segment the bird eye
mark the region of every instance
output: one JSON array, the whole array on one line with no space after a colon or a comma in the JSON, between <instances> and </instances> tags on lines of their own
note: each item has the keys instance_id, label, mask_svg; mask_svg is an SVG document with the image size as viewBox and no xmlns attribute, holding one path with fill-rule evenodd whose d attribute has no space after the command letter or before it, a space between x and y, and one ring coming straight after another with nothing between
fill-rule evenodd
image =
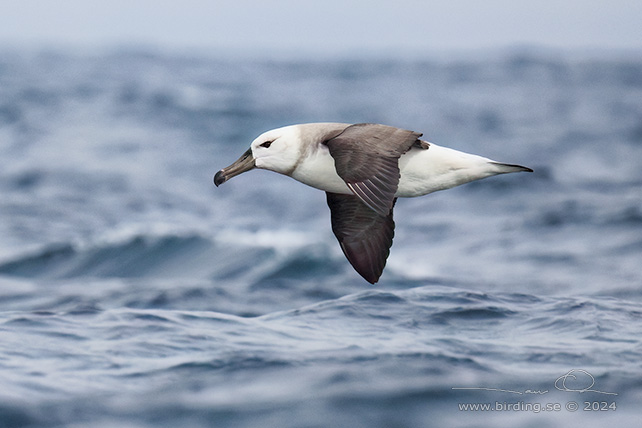
<instances>
[{"instance_id":1,"label":"bird eye","mask_svg":"<svg viewBox=\"0 0 642 428\"><path fill-rule=\"evenodd\" d=\"M271 145L273 141L267 141L263 143L260 146L265 148L269 148Z\"/></svg>"}]
</instances>

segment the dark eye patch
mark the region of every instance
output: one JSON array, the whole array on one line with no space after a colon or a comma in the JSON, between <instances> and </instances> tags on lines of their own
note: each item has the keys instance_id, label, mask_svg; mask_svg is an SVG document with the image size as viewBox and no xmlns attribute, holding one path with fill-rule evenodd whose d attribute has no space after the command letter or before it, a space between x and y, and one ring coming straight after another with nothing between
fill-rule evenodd
<instances>
[{"instance_id":1,"label":"dark eye patch","mask_svg":"<svg viewBox=\"0 0 642 428\"><path fill-rule=\"evenodd\" d=\"M271 145L273 141L267 141L263 143L260 146L260 147L269 148Z\"/></svg>"}]
</instances>

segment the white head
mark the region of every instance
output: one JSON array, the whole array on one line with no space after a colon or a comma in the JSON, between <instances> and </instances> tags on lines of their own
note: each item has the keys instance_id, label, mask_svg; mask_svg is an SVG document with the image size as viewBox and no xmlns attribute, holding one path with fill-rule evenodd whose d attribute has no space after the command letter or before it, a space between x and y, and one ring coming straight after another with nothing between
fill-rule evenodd
<instances>
[{"instance_id":1,"label":"white head","mask_svg":"<svg viewBox=\"0 0 642 428\"><path fill-rule=\"evenodd\" d=\"M307 152L309 150L324 141L337 135L349 125L336 123L314 123L310 124L293 125L275 129L266 132L257 137L251 144L249 149L234 163L216 173L213 181L217 186L237 175L255 168L266 169L287 175L291 175Z\"/></svg>"},{"instance_id":2,"label":"white head","mask_svg":"<svg viewBox=\"0 0 642 428\"><path fill-rule=\"evenodd\" d=\"M300 130L295 126L288 126L268 131L257 137L251 144L250 148L256 167L269 170L288 175L296 168L302 153L302 146L300 138Z\"/></svg>"},{"instance_id":3,"label":"white head","mask_svg":"<svg viewBox=\"0 0 642 428\"><path fill-rule=\"evenodd\" d=\"M296 126L288 126L268 131L262 134L251 143L250 147L239 159L229 166L218 171L214 178L214 183L218 186L233 177L254 168L258 168L270 170L288 175L295 169L300 157L301 151L301 144L299 132Z\"/></svg>"}]
</instances>

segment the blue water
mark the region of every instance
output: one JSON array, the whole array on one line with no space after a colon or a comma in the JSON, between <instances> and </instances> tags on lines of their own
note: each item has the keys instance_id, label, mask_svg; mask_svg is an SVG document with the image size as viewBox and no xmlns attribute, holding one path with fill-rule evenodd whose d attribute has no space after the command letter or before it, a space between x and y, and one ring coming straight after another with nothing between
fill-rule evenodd
<instances>
[{"instance_id":1,"label":"blue water","mask_svg":"<svg viewBox=\"0 0 642 428\"><path fill-rule=\"evenodd\" d=\"M633 426L641 417L642 383L642 56L555 52L497 52L472 58L440 56L421 59L305 60L252 60L211 55L118 50L103 53L3 50L0 59L0 427L394 427ZM331 233L324 194L271 172L251 171L215 189L213 173L234 161L260 132L277 126L312 121L377 122L418 130L435 143L536 169L534 173L495 177L444 192L396 203L396 236L387 268L377 286L370 286L352 270ZM467 410L461 405L493 404L497 411ZM549 403L552 411L536 411Z\"/></svg>"}]
</instances>

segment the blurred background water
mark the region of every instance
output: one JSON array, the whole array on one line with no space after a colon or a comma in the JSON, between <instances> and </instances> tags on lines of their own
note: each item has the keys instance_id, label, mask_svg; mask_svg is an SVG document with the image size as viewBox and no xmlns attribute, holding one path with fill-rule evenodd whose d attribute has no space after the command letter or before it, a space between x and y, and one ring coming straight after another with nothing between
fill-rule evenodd
<instances>
[{"instance_id":1,"label":"blurred background water","mask_svg":"<svg viewBox=\"0 0 642 428\"><path fill-rule=\"evenodd\" d=\"M547 426L629 424L639 420L642 395L642 167L642 56L566 54L550 50L502 51L471 58L444 55L413 59L254 59L142 49L116 49L99 53L3 48L0 59L0 427L157 427L161 426L302 427ZM378 285L370 286L350 268L332 234L324 194L278 174L253 170L215 189L212 174L237 158L260 132L283 125L313 121L378 122L416 130L435 143L536 169L534 173L496 177L420 198L400 200L395 211L397 230L388 265ZM561 411L464 411L461 403L560 403ZM586 411L584 402L615 402L618 410ZM555 389L555 380L569 372L567 390ZM571 400L580 404L577 413L565 407ZM504 390L455 389L463 386Z\"/></svg>"}]
</instances>

